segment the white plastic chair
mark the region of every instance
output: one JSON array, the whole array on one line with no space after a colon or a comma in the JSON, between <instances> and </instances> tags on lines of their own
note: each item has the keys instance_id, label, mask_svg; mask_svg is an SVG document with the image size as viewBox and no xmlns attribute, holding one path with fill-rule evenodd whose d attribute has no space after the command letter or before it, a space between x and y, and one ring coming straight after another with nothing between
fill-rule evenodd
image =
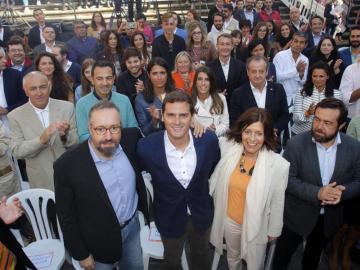
<instances>
[{"instance_id":1,"label":"white plastic chair","mask_svg":"<svg viewBox=\"0 0 360 270\"><path fill-rule=\"evenodd\" d=\"M41 256L48 255L51 259L49 266L41 267L42 270L52 270L61 269L65 259L65 250L62 233L57 218L56 219L57 228L60 239L54 238L54 232L47 216L47 206L50 201L55 201L53 191L42 189L28 189L30 190L25 190L11 196L7 201L9 204L16 196L21 201L25 214L29 220L35 235L36 241L29 244L23 248L24 251L33 263L37 266L36 262ZM20 233L13 230L13 233L20 243L24 246L23 242L20 238Z\"/></svg>"},{"instance_id":2,"label":"white plastic chair","mask_svg":"<svg viewBox=\"0 0 360 270\"><path fill-rule=\"evenodd\" d=\"M150 258L160 259L164 259L163 255L164 251L163 245L161 241L150 241L149 238L150 232L150 228L145 225L144 218L142 214L140 214L139 217L141 228L140 236L143 255L143 259L144 269L148 270ZM145 185L150 196L150 200L153 201L153 187L151 181L151 174L144 172L142 174L144 181ZM186 257L185 249L184 248L182 255L181 261L183 270L187 270L189 269ZM155 222L151 222L150 225L151 228L156 228Z\"/></svg>"}]
</instances>

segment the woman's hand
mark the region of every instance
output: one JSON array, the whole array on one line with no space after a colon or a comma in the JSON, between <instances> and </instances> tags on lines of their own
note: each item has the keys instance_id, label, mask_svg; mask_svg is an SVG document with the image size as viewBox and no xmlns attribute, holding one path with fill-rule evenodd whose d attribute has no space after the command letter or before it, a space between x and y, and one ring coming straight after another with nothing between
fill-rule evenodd
<instances>
[{"instance_id":1,"label":"woman's hand","mask_svg":"<svg viewBox=\"0 0 360 270\"><path fill-rule=\"evenodd\" d=\"M151 117L151 122L152 120L153 125L157 125L158 123L161 119L161 110L156 108L154 105L151 105L148 109L149 113Z\"/></svg>"},{"instance_id":2,"label":"woman's hand","mask_svg":"<svg viewBox=\"0 0 360 270\"><path fill-rule=\"evenodd\" d=\"M10 224L16 221L23 213L23 211L20 200L17 198L13 198L15 199L11 202L7 204L6 201L7 200L6 196L4 196L1 201L0 206L0 219L6 224Z\"/></svg>"},{"instance_id":3,"label":"woman's hand","mask_svg":"<svg viewBox=\"0 0 360 270\"><path fill-rule=\"evenodd\" d=\"M206 128L195 118L193 118L193 120L191 124L191 128L192 126L194 130L193 133L196 138L198 138L202 137L202 135L206 132Z\"/></svg>"}]
</instances>

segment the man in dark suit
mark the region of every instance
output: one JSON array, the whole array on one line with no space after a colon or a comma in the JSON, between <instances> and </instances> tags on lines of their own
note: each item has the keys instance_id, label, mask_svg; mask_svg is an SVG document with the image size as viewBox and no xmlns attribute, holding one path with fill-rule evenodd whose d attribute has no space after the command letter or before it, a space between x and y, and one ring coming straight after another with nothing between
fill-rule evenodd
<instances>
[{"instance_id":1,"label":"man in dark suit","mask_svg":"<svg viewBox=\"0 0 360 270\"><path fill-rule=\"evenodd\" d=\"M45 52L45 51L53 53L53 48L58 45L65 45L65 43L60 41L56 40L56 35L55 28L51 26L45 26L42 31L42 34L44 39L44 43L42 43L36 46L33 50L34 59L36 59L37 55L41 53L41 52Z\"/></svg>"},{"instance_id":2,"label":"man in dark suit","mask_svg":"<svg viewBox=\"0 0 360 270\"><path fill-rule=\"evenodd\" d=\"M311 131L296 135L287 144L284 156L290 163L289 177L285 200L284 219L284 225L282 233L277 242L272 269L281 270L286 269L294 252L299 244L306 238L306 244L302 261L302 269L311 270L318 269L321 253L343 222L343 215L344 201L359 196L360 192L360 142L338 131L345 125L347 110L342 101L334 98L326 98L316 105L314 118Z\"/></svg>"},{"instance_id":3,"label":"man in dark suit","mask_svg":"<svg viewBox=\"0 0 360 270\"><path fill-rule=\"evenodd\" d=\"M269 111L272 117L276 134L280 135L281 131L287 127L289 119L289 115L285 90L281 84L274 83L266 80L268 67L268 61L266 58L258 56L253 56L247 60L247 73L250 80L233 92L230 104L230 110L229 114L230 120L230 126L233 126L239 116L248 109L252 107L258 107L263 108Z\"/></svg>"},{"instance_id":4,"label":"man in dark suit","mask_svg":"<svg viewBox=\"0 0 360 270\"><path fill-rule=\"evenodd\" d=\"M20 72L14 69L10 68L6 68L6 55L4 50L0 47L0 71L1 73L0 77L2 77L0 81L0 91L2 90L5 99L0 98L0 116L6 115L7 113L20 106L27 102L27 98L23 90L22 83L22 76Z\"/></svg>"},{"instance_id":5,"label":"man in dark suit","mask_svg":"<svg viewBox=\"0 0 360 270\"><path fill-rule=\"evenodd\" d=\"M207 32L210 32L213 25L213 18L216 13L222 13L224 4L224 0L216 0L216 4L209 10L207 24Z\"/></svg>"},{"instance_id":6,"label":"man in dark suit","mask_svg":"<svg viewBox=\"0 0 360 270\"><path fill-rule=\"evenodd\" d=\"M239 24L245 20L249 20L251 23L251 28L253 29L257 24L260 20L259 14L258 14L254 8L254 5L255 1L253 0L246 0L245 3L245 8L240 10L237 10L234 14L234 18L239 21Z\"/></svg>"},{"instance_id":7,"label":"man in dark suit","mask_svg":"<svg viewBox=\"0 0 360 270\"><path fill-rule=\"evenodd\" d=\"M232 35L224 33L219 35L217 39L217 43L218 57L217 59L207 64L212 70L215 75L216 81L216 85L219 91L224 93L228 104L230 104L231 97L233 90L239 87L247 81L247 76L245 64L239 60L231 57L231 52L233 48L233 44Z\"/></svg>"},{"instance_id":8,"label":"man in dark suit","mask_svg":"<svg viewBox=\"0 0 360 270\"><path fill-rule=\"evenodd\" d=\"M308 39L307 46L304 50L303 54L309 58L312 56L313 52L316 48L321 38L325 33L322 31L324 27L324 19L317 15L315 15L311 17L309 24L309 29L307 33L308 35Z\"/></svg>"},{"instance_id":9,"label":"man in dark suit","mask_svg":"<svg viewBox=\"0 0 360 270\"><path fill-rule=\"evenodd\" d=\"M28 39L29 45L32 49L36 47L36 46L45 42L45 40L42 34L42 31L45 26L51 26L51 24L45 21L45 15L41 8L37 8L33 10L33 16L36 20L37 24L32 27L29 31Z\"/></svg>"},{"instance_id":10,"label":"man in dark suit","mask_svg":"<svg viewBox=\"0 0 360 270\"><path fill-rule=\"evenodd\" d=\"M208 180L219 159L219 151L218 140L214 132L208 131L200 138L195 138L190 130L191 119L194 113L194 106L190 97L185 93L176 91L166 95L162 107L164 123L166 130L155 133L139 141L138 146L138 154L145 168L151 175L154 188L154 215L156 226L160 233L164 248L164 257L167 269L180 269L180 263L185 241L189 239L190 243L192 268L199 270L210 270L210 261L208 255L208 247L210 228L212 222L214 210L213 201L209 194L209 187Z\"/></svg>"},{"instance_id":11,"label":"man in dark suit","mask_svg":"<svg viewBox=\"0 0 360 270\"><path fill-rule=\"evenodd\" d=\"M74 258L80 261L80 265L86 269L113 269L113 264L119 262L119 269L139 270L143 268L140 240L140 228L137 209L139 205L147 221L149 220L146 192L140 169L137 163L136 154L137 141L142 137L138 128L121 129L119 109L111 102L106 100L98 102L89 112L89 127L91 138L63 155L54 163L54 175L56 206L60 224L63 232L66 247Z\"/></svg>"},{"instance_id":12,"label":"man in dark suit","mask_svg":"<svg viewBox=\"0 0 360 270\"><path fill-rule=\"evenodd\" d=\"M340 57L343 61L344 68L345 68L350 65L355 63L359 58L360 60L360 26L358 25L356 26L355 26L350 29L349 40L350 46L346 48L344 48L339 52L340 56Z\"/></svg>"},{"instance_id":13,"label":"man in dark suit","mask_svg":"<svg viewBox=\"0 0 360 270\"><path fill-rule=\"evenodd\" d=\"M22 207L21 206L21 202L16 198L10 203L6 203L6 196L0 201L0 264L2 267L2 269L13 269L17 270L36 269L24 252L21 246L17 241L14 236L11 232L9 226L10 226L23 215Z\"/></svg>"}]
</instances>

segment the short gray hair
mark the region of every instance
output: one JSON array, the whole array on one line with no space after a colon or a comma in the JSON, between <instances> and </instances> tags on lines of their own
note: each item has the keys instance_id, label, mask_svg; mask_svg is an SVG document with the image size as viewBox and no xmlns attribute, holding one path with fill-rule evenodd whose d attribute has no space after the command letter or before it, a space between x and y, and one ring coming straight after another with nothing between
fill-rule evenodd
<instances>
[{"instance_id":1,"label":"short gray hair","mask_svg":"<svg viewBox=\"0 0 360 270\"><path fill-rule=\"evenodd\" d=\"M38 71L34 71L30 72L23 77L23 86L27 85L26 84L32 77L37 76L43 77L47 82L49 82L47 77L42 72Z\"/></svg>"},{"instance_id":2,"label":"short gray hair","mask_svg":"<svg viewBox=\"0 0 360 270\"><path fill-rule=\"evenodd\" d=\"M249 66L251 62L259 62L264 61L266 64L266 68L267 70L269 66L269 62L267 58L263 56L252 56L248 58L246 62L246 69L249 70Z\"/></svg>"}]
</instances>

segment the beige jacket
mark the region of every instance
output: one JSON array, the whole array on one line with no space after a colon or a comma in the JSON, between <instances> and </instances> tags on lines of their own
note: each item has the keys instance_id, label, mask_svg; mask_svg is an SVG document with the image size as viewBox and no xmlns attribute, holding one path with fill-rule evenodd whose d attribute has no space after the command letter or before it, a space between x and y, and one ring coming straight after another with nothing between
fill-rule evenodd
<instances>
[{"instance_id":1,"label":"beige jacket","mask_svg":"<svg viewBox=\"0 0 360 270\"><path fill-rule=\"evenodd\" d=\"M268 236L277 237L281 234L283 223L283 214L285 195L285 190L287 185L289 170L289 163L278 154L268 150L264 147L260 152L256 162L255 168L247 189L243 226L242 226L241 249L241 255L246 261L248 244L252 243L265 245L268 241ZM221 157L222 157L210 179L210 192L213 196L215 208L214 217L210 237L210 241L215 247L218 253L222 255L224 231L227 210L228 198L228 189L230 176L237 165L243 151L243 146L233 141L229 141L225 138L220 138Z\"/></svg>"},{"instance_id":2,"label":"beige jacket","mask_svg":"<svg viewBox=\"0 0 360 270\"><path fill-rule=\"evenodd\" d=\"M9 150L10 140L9 136L7 135L2 121L0 121L0 199L4 196L10 196L20 191L20 181L16 171L15 165L14 164Z\"/></svg>"},{"instance_id":3,"label":"beige jacket","mask_svg":"<svg viewBox=\"0 0 360 270\"><path fill-rule=\"evenodd\" d=\"M63 154L68 147L78 143L78 140L76 127L74 105L69 102L50 98L49 109L49 124L58 121L67 121L70 125L70 129L65 143L62 142L58 133L53 135L48 144L44 145L40 143L40 137L44 130L44 128L37 115L34 109L29 102L19 107L8 114L11 133L11 141L10 148L14 157L21 159L25 159L27 174L31 188L42 188L54 190L53 171L53 162Z\"/></svg>"}]
</instances>

